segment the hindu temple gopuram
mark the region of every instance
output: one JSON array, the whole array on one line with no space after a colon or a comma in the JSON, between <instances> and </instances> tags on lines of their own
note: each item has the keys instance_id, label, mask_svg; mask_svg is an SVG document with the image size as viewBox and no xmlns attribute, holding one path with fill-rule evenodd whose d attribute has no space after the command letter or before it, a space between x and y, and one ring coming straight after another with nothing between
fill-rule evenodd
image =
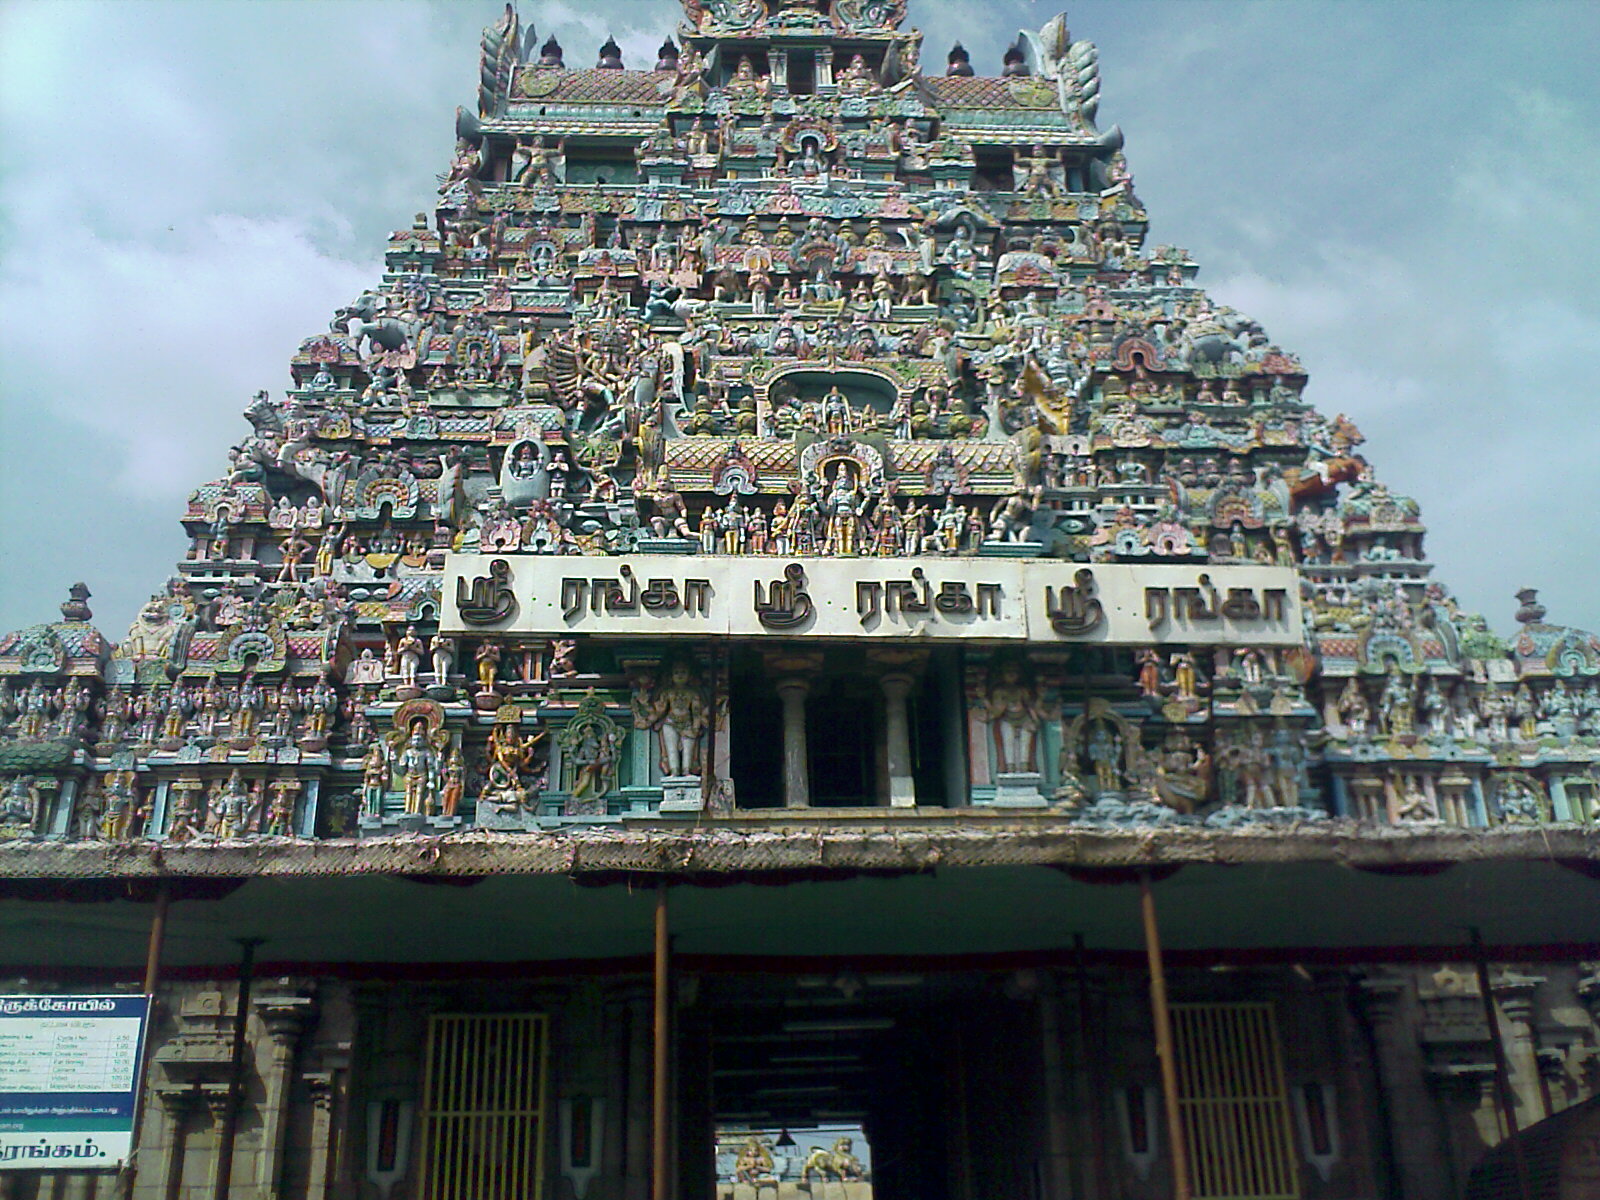
<instances>
[{"instance_id":1,"label":"hindu temple gopuram","mask_svg":"<svg viewBox=\"0 0 1600 1200\"><path fill-rule=\"evenodd\" d=\"M282 385L249 400L237 440L179 513L190 548L118 641L96 630L83 583L50 621L0 637L0 986L6 996L153 995L132 1155L56 1149L7 1120L23 1072L0 1051L0 1196L7 1200L1293 1200L1600 1197L1600 637L1550 622L1530 587L1502 637L1433 577L1419 505L1381 480L1352 421L1321 408L1301 361L1252 318L1209 298L1185 249L1154 242L1118 127L1100 124L1097 51L1056 18L989 64L923 41L900 0L656 0L663 39L654 63L540 36L510 8L483 32L476 99L459 114L428 208L390 237L383 275L336 313L311 313Z\"/></svg>"}]
</instances>

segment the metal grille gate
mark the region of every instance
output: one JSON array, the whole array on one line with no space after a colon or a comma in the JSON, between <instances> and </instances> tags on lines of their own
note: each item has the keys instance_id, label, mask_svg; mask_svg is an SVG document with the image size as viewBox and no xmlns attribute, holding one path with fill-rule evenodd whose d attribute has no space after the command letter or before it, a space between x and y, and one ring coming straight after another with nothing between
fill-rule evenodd
<instances>
[{"instance_id":1,"label":"metal grille gate","mask_svg":"<svg viewBox=\"0 0 1600 1200\"><path fill-rule=\"evenodd\" d=\"M1291 1136L1290 1113L1273 1007L1266 1003L1173 1004L1173 1032L1183 1130L1189 1153L1190 1188L1194 1200L1297 1200L1300 1196L1298 1165Z\"/></svg>"},{"instance_id":2,"label":"metal grille gate","mask_svg":"<svg viewBox=\"0 0 1600 1200\"><path fill-rule=\"evenodd\" d=\"M548 1018L541 1014L512 1015L434 1015L429 1020L422 1134L422 1200L539 1200L543 1186Z\"/></svg>"}]
</instances>

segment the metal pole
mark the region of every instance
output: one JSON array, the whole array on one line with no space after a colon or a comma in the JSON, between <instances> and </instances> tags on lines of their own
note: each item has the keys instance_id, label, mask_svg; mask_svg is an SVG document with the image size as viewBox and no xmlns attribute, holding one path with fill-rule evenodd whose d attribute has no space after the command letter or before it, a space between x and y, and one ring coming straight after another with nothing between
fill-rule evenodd
<instances>
[{"instance_id":1,"label":"metal pole","mask_svg":"<svg viewBox=\"0 0 1600 1200\"><path fill-rule=\"evenodd\" d=\"M152 997L159 982L160 966L164 943L170 898L170 880L163 878L158 881L152 924L148 943L146 964L143 983L143 994Z\"/></svg>"},{"instance_id":2,"label":"metal pole","mask_svg":"<svg viewBox=\"0 0 1600 1200\"><path fill-rule=\"evenodd\" d=\"M1515 1098L1510 1086L1509 1069L1502 1040L1497 1010L1494 1002L1485 950L1479 927L1470 928L1471 945L1479 989L1493 1057L1497 1098L1504 1122L1518 1184L1518 1193L1522 1200L1531 1200L1530 1178L1515 1110Z\"/></svg>"},{"instance_id":3,"label":"metal pole","mask_svg":"<svg viewBox=\"0 0 1600 1200\"><path fill-rule=\"evenodd\" d=\"M1176 1067L1162 955L1153 894L1148 869L1140 872L1141 907L1150 976L1150 998L1160 1069L1173 1181L1172 1200L1190 1200L1188 1160L1179 1104Z\"/></svg>"},{"instance_id":4,"label":"metal pole","mask_svg":"<svg viewBox=\"0 0 1600 1200\"><path fill-rule=\"evenodd\" d=\"M668 917L667 886L664 881L657 884L654 924L654 1022L652 1120L652 1200L668 1200L670 1159L669 1144L670 1118L670 951Z\"/></svg>"},{"instance_id":5,"label":"metal pole","mask_svg":"<svg viewBox=\"0 0 1600 1200\"><path fill-rule=\"evenodd\" d=\"M227 1101L222 1117L218 1154L219 1158L212 1200L226 1200L231 1184L234 1148L239 1114L243 1099L243 1062L249 1001L252 983L255 948L265 939L257 938L241 938L237 940L241 948L237 1002L233 1031Z\"/></svg>"},{"instance_id":6,"label":"metal pole","mask_svg":"<svg viewBox=\"0 0 1600 1200\"><path fill-rule=\"evenodd\" d=\"M139 1084L135 1098L130 1152L121 1174L121 1195L131 1198L137 1173L137 1156L146 1098L146 1079L150 1058L151 1027L155 1017L155 991L158 986L170 898L170 881L164 877L158 880L153 917L147 946L147 957L141 993L148 999L144 1041L139 1066Z\"/></svg>"}]
</instances>

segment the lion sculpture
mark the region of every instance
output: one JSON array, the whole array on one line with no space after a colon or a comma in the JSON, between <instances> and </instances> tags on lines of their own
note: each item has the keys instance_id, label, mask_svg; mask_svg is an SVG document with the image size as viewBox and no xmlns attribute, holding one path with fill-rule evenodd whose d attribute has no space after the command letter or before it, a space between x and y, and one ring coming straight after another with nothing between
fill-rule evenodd
<instances>
[{"instance_id":1,"label":"lion sculpture","mask_svg":"<svg viewBox=\"0 0 1600 1200\"><path fill-rule=\"evenodd\" d=\"M831 1176L842 1182L849 1180L861 1180L865 1178L865 1171L862 1163L852 1152L853 1140L846 1136L837 1139L830 1151L817 1146L811 1150L802 1166L801 1183L808 1186L813 1172L824 1182Z\"/></svg>"}]
</instances>

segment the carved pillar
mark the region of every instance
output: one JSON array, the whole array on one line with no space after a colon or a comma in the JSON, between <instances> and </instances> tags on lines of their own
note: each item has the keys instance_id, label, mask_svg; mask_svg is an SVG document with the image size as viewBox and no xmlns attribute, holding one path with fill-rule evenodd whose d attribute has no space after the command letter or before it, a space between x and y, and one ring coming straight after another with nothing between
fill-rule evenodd
<instances>
[{"instance_id":1,"label":"carved pillar","mask_svg":"<svg viewBox=\"0 0 1600 1200\"><path fill-rule=\"evenodd\" d=\"M805 700L809 690L809 682L800 677L788 677L779 681L777 688L783 707L783 793L785 808L806 808L809 803L809 787L806 731Z\"/></svg>"},{"instance_id":2,"label":"carved pillar","mask_svg":"<svg viewBox=\"0 0 1600 1200\"><path fill-rule=\"evenodd\" d=\"M963 687L966 709L967 754L971 786L976 787L988 786L993 782L991 766L990 733L989 723L982 713L983 706L982 695L984 684L983 668L969 660ZM965 802L972 803L970 795Z\"/></svg>"},{"instance_id":3,"label":"carved pillar","mask_svg":"<svg viewBox=\"0 0 1600 1200\"><path fill-rule=\"evenodd\" d=\"M221 1174L223 1157L222 1148L223 1139L222 1132L234 1100L226 1083L207 1083L200 1086L200 1100L206 1107L211 1117L214 1134L210 1139L204 1190L205 1195L215 1195ZM238 1182L242 1173L236 1170L230 1184ZM238 1103L242 1106L248 1088L242 1090ZM236 1161L238 1154L238 1147L236 1142L234 1151Z\"/></svg>"},{"instance_id":4,"label":"carved pillar","mask_svg":"<svg viewBox=\"0 0 1600 1200\"><path fill-rule=\"evenodd\" d=\"M1576 986L1576 992L1591 1021L1596 1027L1600 1027L1600 962L1586 961L1577 964L1579 976ZM1584 1064L1585 1085L1588 1092L1600 1091L1600 1055L1589 1055Z\"/></svg>"},{"instance_id":5,"label":"carved pillar","mask_svg":"<svg viewBox=\"0 0 1600 1200\"><path fill-rule=\"evenodd\" d=\"M1436 1101L1428 1089L1422 1052L1410 1016L1410 985L1407 976L1386 972L1369 976L1360 982L1360 998L1373 1034L1379 1079L1388 1102L1389 1140L1400 1185L1400 1194L1408 1200L1451 1194L1449 1159Z\"/></svg>"},{"instance_id":6,"label":"carved pillar","mask_svg":"<svg viewBox=\"0 0 1600 1200\"><path fill-rule=\"evenodd\" d=\"M199 1093L192 1087L157 1086L152 1089L157 1103L147 1103L139 1136L137 1155L138 1168L132 1193L132 1200L159 1200L175 1194L181 1180L192 1115L200 1108Z\"/></svg>"},{"instance_id":7,"label":"carved pillar","mask_svg":"<svg viewBox=\"0 0 1600 1200\"><path fill-rule=\"evenodd\" d=\"M312 1073L303 1076L312 1100L312 1115L306 1200L326 1200L332 1163L333 1115L337 1091L333 1071Z\"/></svg>"},{"instance_id":8,"label":"carved pillar","mask_svg":"<svg viewBox=\"0 0 1600 1200\"><path fill-rule=\"evenodd\" d=\"M1067 1040L1063 1027L1062 1002L1053 979L1048 979L1038 998L1038 1013L1041 1042L1041 1059L1045 1096L1045 1151L1042 1175L1046 1200L1070 1200L1074 1194L1071 1119L1074 1106L1069 1096L1068 1070L1063 1058ZM1093 1196L1093 1180L1085 1191L1085 1196Z\"/></svg>"},{"instance_id":9,"label":"carved pillar","mask_svg":"<svg viewBox=\"0 0 1600 1200\"><path fill-rule=\"evenodd\" d=\"M915 807L917 802L912 766L907 709L907 699L913 680L909 674L891 673L880 678L880 685L885 696L886 716L887 767L890 805L894 807Z\"/></svg>"},{"instance_id":10,"label":"carved pillar","mask_svg":"<svg viewBox=\"0 0 1600 1200\"><path fill-rule=\"evenodd\" d=\"M1503 1017L1502 1033L1512 1088L1517 1106L1519 1126L1524 1129L1551 1114L1551 1102L1538 1059L1538 1047L1532 1019L1533 994L1545 978L1525 975L1506 967L1493 981L1491 986Z\"/></svg>"},{"instance_id":11,"label":"carved pillar","mask_svg":"<svg viewBox=\"0 0 1600 1200\"><path fill-rule=\"evenodd\" d=\"M306 996L290 994L260 996L253 1005L266 1030L265 1062L258 1065L264 1092L261 1103L261 1132L253 1174L260 1196L276 1196L283 1152L283 1144L289 1104L290 1069L301 1030L314 1011L314 1001Z\"/></svg>"}]
</instances>

